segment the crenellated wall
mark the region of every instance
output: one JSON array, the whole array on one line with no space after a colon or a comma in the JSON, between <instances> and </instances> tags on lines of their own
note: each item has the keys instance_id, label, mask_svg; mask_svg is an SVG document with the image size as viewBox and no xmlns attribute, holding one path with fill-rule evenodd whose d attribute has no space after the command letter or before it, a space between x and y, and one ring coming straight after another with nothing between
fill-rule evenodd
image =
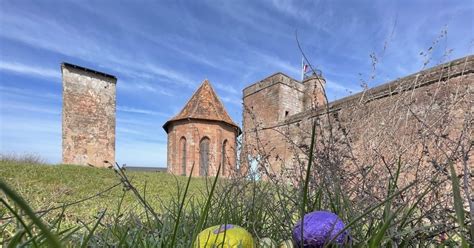
<instances>
[{"instance_id":1,"label":"crenellated wall","mask_svg":"<svg viewBox=\"0 0 474 248\"><path fill-rule=\"evenodd\" d=\"M420 151L422 141L440 157L442 150L434 144L426 134L420 135L423 125L428 125L438 132L443 132L454 140L474 114L474 56L467 56L393 81L351 96L325 104L323 99L316 97L316 102L320 100L316 108L303 108L308 105L300 102L303 96L298 92L304 90L301 83L282 74L274 75L244 89L243 100L245 109L243 115L243 147L241 155L245 164L249 158L264 157L264 169L278 175L284 170L293 171L297 169L297 165L305 163L307 151L310 142L311 124L316 120L318 142L323 142L331 129L334 141L341 145L337 148L338 156L351 156L363 164L380 164L380 161L368 161L368 159L382 156L388 159L391 155L400 154L393 149L403 147L409 150L402 157L408 162L413 160ZM296 112L283 118L279 113L283 110L280 106L290 109L285 103L293 103ZM289 84L297 86L286 88L280 86ZM382 154L373 154L376 149ZM285 95L279 99L274 95Z\"/></svg>"}]
</instances>

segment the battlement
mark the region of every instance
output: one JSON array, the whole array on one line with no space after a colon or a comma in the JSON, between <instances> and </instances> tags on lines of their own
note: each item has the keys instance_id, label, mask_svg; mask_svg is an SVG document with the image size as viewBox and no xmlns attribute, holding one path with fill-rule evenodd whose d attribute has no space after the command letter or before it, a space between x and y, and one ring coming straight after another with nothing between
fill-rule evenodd
<instances>
[{"instance_id":1,"label":"battlement","mask_svg":"<svg viewBox=\"0 0 474 248\"><path fill-rule=\"evenodd\" d=\"M379 99L387 97L418 88L427 86L436 82L443 81L455 77L472 73L474 72L474 55L470 55L421 71L389 82L356 94L330 102L327 107L322 107L301 112L291 116L281 123L277 124L277 126L298 122L305 118L309 118L321 115L325 113L328 108L330 112L338 111L343 108L352 106L361 102L367 103Z\"/></svg>"},{"instance_id":2,"label":"battlement","mask_svg":"<svg viewBox=\"0 0 474 248\"><path fill-rule=\"evenodd\" d=\"M320 90L324 88L325 80L317 74L303 81L304 92L299 94L282 84L261 84L267 86L244 98L243 131L241 158L249 166L263 154L267 160L263 166L274 175L280 175L286 171L291 174L306 157L305 152L311 142L310 129L317 123L318 135L323 137L326 130L332 130L333 137L341 138L341 147L346 147L345 142L350 142L349 152L344 154L345 150L341 149L341 156L354 157L358 162L370 158L372 144L384 144L381 155L389 157L396 153L401 141L410 153L404 153L403 161L409 161L420 154L421 141L419 130L421 116L423 122L440 130L443 134L447 133L454 138L458 137L465 120L463 117L472 109L472 92L474 92L474 55L470 55L389 82L353 95L328 103L321 98ZM314 105L308 104L308 100L316 100L318 104ZM433 143L432 149L444 148ZM385 146L390 138L394 145ZM347 168L352 164L348 161ZM319 136L317 142L322 141ZM253 89L258 89L252 84Z\"/></svg>"},{"instance_id":3,"label":"battlement","mask_svg":"<svg viewBox=\"0 0 474 248\"><path fill-rule=\"evenodd\" d=\"M243 89L243 96L244 98L248 96L256 93L266 88L273 86L277 84L283 84L302 92L304 91L304 87L301 83L301 82L281 72L278 72L272 75L271 75L266 78L259 81Z\"/></svg>"}]
</instances>

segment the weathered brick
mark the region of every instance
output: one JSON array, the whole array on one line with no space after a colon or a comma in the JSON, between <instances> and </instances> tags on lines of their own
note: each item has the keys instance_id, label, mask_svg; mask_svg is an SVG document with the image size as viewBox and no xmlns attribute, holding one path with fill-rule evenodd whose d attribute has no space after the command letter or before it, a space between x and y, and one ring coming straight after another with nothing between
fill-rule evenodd
<instances>
[{"instance_id":1,"label":"weathered brick","mask_svg":"<svg viewBox=\"0 0 474 248\"><path fill-rule=\"evenodd\" d=\"M103 161L115 162L115 122L116 100L116 78L110 75L67 63L61 65L62 72L63 92L62 131L62 163L66 164L89 165L97 167L102 167L109 166Z\"/></svg>"},{"instance_id":2,"label":"weathered brick","mask_svg":"<svg viewBox=\"0 0 474 248\"><path fill-rule=\"evenodd\" d=\"M194 164L193 176L215 176L219 165L222 164L221 175L227 177L236 171L236 138L241 132L239 127L233 122L215 93L209 82L205 80L178 115L166 122L163 127L168 132L168 147L167 162L168 172L177 175L189 175ZM207 173L203 170L201 154L205 154L200 149L205 147L199 145L207 139L209 141L208 154L208 166Z\"/></svg>"}]
</instances>

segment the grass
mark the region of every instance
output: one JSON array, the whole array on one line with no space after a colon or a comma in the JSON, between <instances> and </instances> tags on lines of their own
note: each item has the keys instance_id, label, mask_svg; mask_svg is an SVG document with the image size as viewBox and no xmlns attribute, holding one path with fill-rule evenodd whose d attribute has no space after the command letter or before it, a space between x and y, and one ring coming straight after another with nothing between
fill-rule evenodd
<instances>
[{"instance_id":1,"label":"grass","mask_svg":"<svg viewBox=\"0 0 474 248\"><path fill-rule=\"evenodd\" d=\"M3 160L0 164L0 188L3 192L0 207L0 245L42 247L76 246L89 247L191 247L199 231L209 226L230 223L241 226L248 230L257 242L269 238L279 243L291 239L292 228L304 213L319 210L329 210L339 215L347 225L345 230L350 231L351 241L345 246L356 247L447 247L468 247L471 241L466 234L470 223L459 206L459 182L453 180L454 201L458 207L456 213L450 214L447 221L460 223L449 230L427 224L417 204L426 194L420 194L411 204L394 204L415 182L403 188L397 188L398 172L387 183L387 192L382 200L366 206L355 206L340 185L330 185L334 192L325 185L316 185L306 176L301 188L297 188L249 179L237 179L225 180L217 178L200 179L173 176L165 173L128 171L64 165L53 166ZM448 238L440 243L437 237L439 230L447 233ZM44 212L38 211L60 206L53 211ZM431 186L421 192L428 192L436 188ZM311 171L311 159L306 170Z\"/></svg>"},{"instance_id":2,"label":"grass","mask_svg":"<svg viewBox=\"0 0 474 248\"><path fill-rule=\"evenodd\" d=\"M9 162L0 162L0 178L25 199L34 210L43 210L84 199L117 185L103 194L92 199L71 206L66 209L65 216L66 223L75 223L77 219L88 221L107 206L116 206L121 199L123 188L112 169L67 165L42 165L27 163ZM178 194L178 185L185 185L187 177L175 176L166 173L154 172L127 171L127 175L136 188L143 190L146 183L146 194L151 205L156 209L160 209L160 202L168 202ZM195 195L205 189L205 181L201 179L190 179L189 195ZM126 194L123 200L122 209L135 209L139 208L134 196L130 194ZM0 204L0 213L5 211Z\"/></svg>"}]
</instances>

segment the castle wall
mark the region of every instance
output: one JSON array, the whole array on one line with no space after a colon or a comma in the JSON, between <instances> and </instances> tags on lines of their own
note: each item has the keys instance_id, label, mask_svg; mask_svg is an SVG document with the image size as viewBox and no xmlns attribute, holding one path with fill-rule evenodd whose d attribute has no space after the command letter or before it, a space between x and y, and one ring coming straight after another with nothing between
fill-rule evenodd
<instances>
[{"instance_id":1,"label":"castle wall","mask_svg":"<svg viewBox=\"0 0 474 248\"><path fill-rule=\"evenodd\" d=\"M277 73L265 79L244 89L243 94L243 102L244 106L243 117L243 126L244 130L243 137L242 162L243 166L248 166L248 160L257 159L270 159L269 168L264 168L265 170L272 171L279 170L278 168L285 167L292 168L292 155L294 152L290 143L286 142L282 142L282 137L286 137L284 130L278 130L276 135L274 130L268 129L268 127L277 126L281 123L283 123L293 116L302 112L308 110L325 105L326 101L323 92L325 80L318 76L312 76L307 78L302 82L297 81L281 73ZM271 153L278 155L264 158L259 155Z\"/></svg>"},{"instance_id":2,"label":"castle wall","mask_svg":"<svg viewBox=\"0 0 474 248\"><path fill-rule=\"evenodd\" d=\"M422 153L428 149L432 158L438 158L449 151L454 149L448 140L456 140L466 125L472 125L472 120L474 105L474 56L469 56L394 81L355 95L329 103L328 108L324 107L308 110L289 117L279 123L260 121L258 129L247 129L244 124L244 147L246 154L258 154L266 158L261 165L276 176L288 173L301 173L301 165L306 165L313 120L317 122L317 147L325 149L335 157L339 157L347 170L359 170L361 166L372 165L377 169L372 170L374 178L387 176L386 168L382 162L393 163L395 159L402 159L407 165L406 171L411 171L405 179L409 180L413 174L410 165L423 164L424 170L432 172L432 164L428 161L419 162ZM244 115L244 123L250 120L250 114ZM321 158L319 165L325 164L325 160ZM329 143L338 145L328 148ZM471 129L468 134L472 138L473 134ZM441 142L439 137L447 137ZM429 131L422 132L429 127Z\"/></svg>"},{"instance_id":3,"label":"castle wall","mask_svg":"<svg viewBox=\"0 0 474 248\"><path fill-rule=\"evenodd\" d=\"M223 160L222 146L225 140L227 140L226 155L224 166L221 169L221 176L226 177L230 176L236 169L236 129L222 122L191 119L189 120L179 120L170 125L168 131L168 158L167 162L168 172L177 175L184 175L189 176L193 162L194 164L193 176L200 176L200 149L199 145L201 140L205 137L209 138L210 142L209 151L209 165L208 176L215 176L219 165ZM183 171L182 162L182 147L180 141L184 137L186 141L186 172Z\"/></svg>"},{"instance_id":4,"label":"castle wall","mask_svg":"<svg viewBox=\"0 0 474 248\"><path fill-rule=\"evenodd\" d=\"M62 129L62 163L66 164L89 165L97 167L104 167L109 166L103 161L115 162L115 124L116 102L116 83L117 79L113 76L77 66L65 63L61 66L62 72L63 94Z\"/></svg>"}]
</instances>

